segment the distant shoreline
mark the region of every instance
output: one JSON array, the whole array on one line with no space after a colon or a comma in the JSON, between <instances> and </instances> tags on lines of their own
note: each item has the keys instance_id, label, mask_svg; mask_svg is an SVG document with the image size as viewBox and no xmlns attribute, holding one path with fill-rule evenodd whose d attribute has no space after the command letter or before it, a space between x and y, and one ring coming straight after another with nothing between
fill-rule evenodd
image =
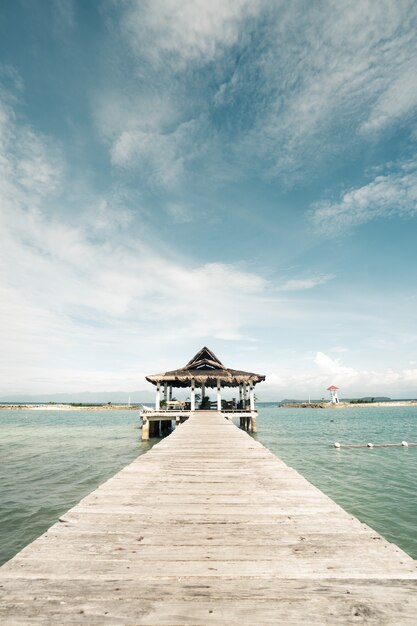
<instances>
[{"instance_id":1,"label":"distant shoreline","mask_svg":"<svg viewBox=\"0 0 417 626\"><path fill-rule=\"evenodd\" d=\"M308 408L333 409L359 407L394 407L417 406L417 400L400 400L396 401L364 402L341 402L337 403L323 402L314 402L310 403L306 402L300 403L289 403L278 405L281 408Z\"/></svg>"},{"instance_id":2,"label":"distant shoreline","mask_svg":"<svg viewBox=\"0 0 417 626\"><path fill-rule=\"evenodd\" d=\"M53 404L39 403L30 403L26 404L18 403L12 403L10 404L0 404L0 410L39 410L46 411L44 410L59 411L86 411L90 410L95 411L122 410L139 410L140 405L116 404L97 405L89 404L84 405L80 404L69 404L59 403Z\"/></svg>"}]
</instances>

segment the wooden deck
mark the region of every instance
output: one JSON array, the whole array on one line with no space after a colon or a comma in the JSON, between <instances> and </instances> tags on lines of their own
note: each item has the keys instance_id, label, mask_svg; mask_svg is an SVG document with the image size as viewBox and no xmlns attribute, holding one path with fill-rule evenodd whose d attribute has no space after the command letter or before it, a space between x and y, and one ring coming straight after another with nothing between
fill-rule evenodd
<instances>
[{"instance_id":1,"label":"wooden deck","mask_svg":"<svg viewBox=\"0 0 417 626\"><path fill-rule=\"evenodd\" d=\"M417 624L417 562L346 512L253 439L217 413L198 413L146 454L137 459L70 510L53 527L0 569L1 625L132 625L137 624L188 625L339 624Z\"/></svg>"}]
</instances>

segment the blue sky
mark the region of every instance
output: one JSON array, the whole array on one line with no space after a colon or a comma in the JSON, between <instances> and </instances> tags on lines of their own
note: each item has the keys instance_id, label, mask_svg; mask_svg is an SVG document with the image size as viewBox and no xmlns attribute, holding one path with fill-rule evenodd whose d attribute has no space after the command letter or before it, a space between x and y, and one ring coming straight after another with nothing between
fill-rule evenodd
<instances>
[{"instance_id":1,"label":"blue sky","mask_svg":"<svg viewBox=\"0 0 417 626\"><path fill-rule=\"evenodd\" d=\"M342 395L366 394L417 397L416 255L417 179L417 7L413 1L368 1L176 0L111 0L93 3L74 0L8 0L0 8L0 130L1 394L145 390L144 375L184 365L201 346L209 345L227 365L267 374L267 382L258 389L260 398L322 396L330 383L340 386Z\"/></svg>"}]
</instances>

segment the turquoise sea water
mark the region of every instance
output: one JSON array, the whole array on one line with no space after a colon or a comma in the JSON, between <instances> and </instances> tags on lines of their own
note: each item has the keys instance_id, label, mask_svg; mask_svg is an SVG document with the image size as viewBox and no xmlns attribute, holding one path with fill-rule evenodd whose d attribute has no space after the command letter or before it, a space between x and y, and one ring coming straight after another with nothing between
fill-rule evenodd
<instances>
[{"instance_id":1,"label":"turquoise sea water","mask_svg":"<svg viewBox=\"0 0 417 626\"><path fill-rule=\"evenodd\" d=\"M417 489L415 480L417 468L417 448L334 449L331 445L334 441L354 443L417 441L417 407L366 407L342 409L293 409L259 407L257 439L349 511L417 558ZM0 411L0 563L5 561L48 528L65 511L136 457L149 449L151 444L141 442L138 426L138 414L134 411Z\"/></svg>"}]
</instances>

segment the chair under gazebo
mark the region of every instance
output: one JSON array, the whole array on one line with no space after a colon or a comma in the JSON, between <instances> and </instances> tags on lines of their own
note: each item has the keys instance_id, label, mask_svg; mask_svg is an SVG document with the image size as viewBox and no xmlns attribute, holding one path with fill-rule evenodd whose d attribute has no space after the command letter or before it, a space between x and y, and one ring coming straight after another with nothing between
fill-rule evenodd
<instances>
[{"instance_id":1,"label":"chair under gazebo","mask_svg":"<svg viewBox=\"0 0 417 626\"><path fill-rule=\"evenodd\" d=\"M178 424L186 419L194 412L200 410L210 410L221 412L227 418L239 417L241 427L256 433L256 419L257 415L254 390L256 384L265 380L265 376L249 372L227 368L209 348L203 347L184 367L164 373L146 376L146 380L156 386L155 409L142 409L141 416L143 421L142 432L142 439L146 440L150 437L160 436L167 430L171 428L170 422ZM173 388L190 388L190 399L184 402L173 400L172 393ZM225 401L222 397L222 388L239 388L239 400ZM216 390L216 401L211 403L205 393L208 388ZM198 403L198 394L201 400Z\"/></svg>"}]
</instances>

